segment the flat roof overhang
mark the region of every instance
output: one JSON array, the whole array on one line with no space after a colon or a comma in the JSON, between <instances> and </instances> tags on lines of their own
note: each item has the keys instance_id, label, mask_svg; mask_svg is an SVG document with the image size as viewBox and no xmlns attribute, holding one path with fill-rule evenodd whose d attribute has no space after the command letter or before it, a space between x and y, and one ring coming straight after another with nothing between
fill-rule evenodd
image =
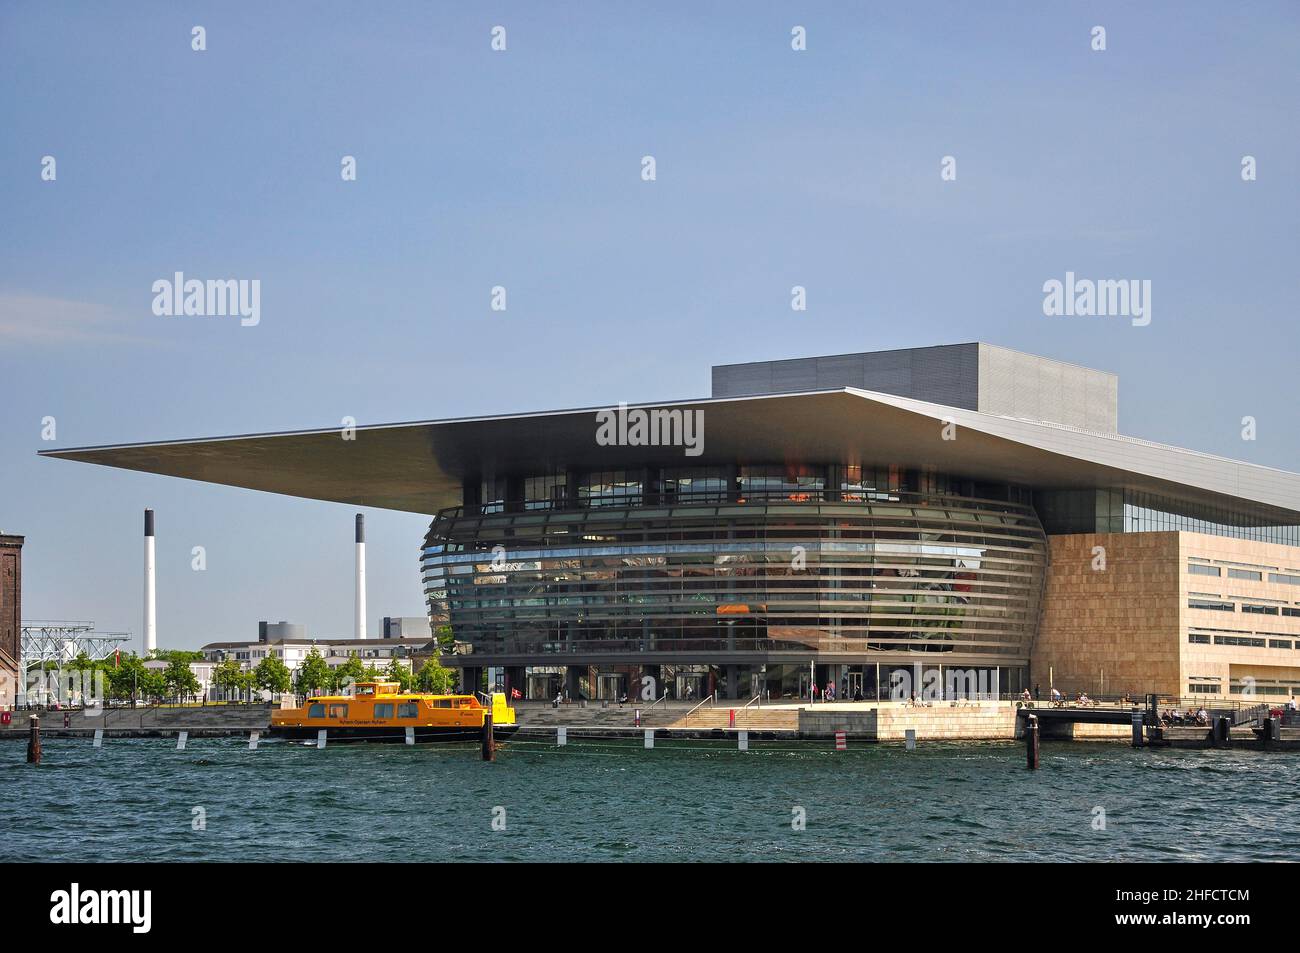
<instances>
[{"instance_id":1,"label":"flat roof overhang","mask_svg":"<svg viewBox=\"0 0 1300 953\"><path fill-rule=\"evenodd\" d=\"M1127 487L1198 503L1245 510L1262 522L1300 523L1300 475L1128 437L994 415L848 388L827 391L630 405L628 409L702 411L704 428L701 454L688 457L682 447L601 446L596 440L600 407L523 414L363 426L348 440L339 428L40 451L41 455L305 498L427 514L462 503L462 481L497 475L536 473L565 467L612 470L648 466L702 466L722 464L843 462L927 467L973 479L1049 488Z\"/></svg>"}]
</instances>

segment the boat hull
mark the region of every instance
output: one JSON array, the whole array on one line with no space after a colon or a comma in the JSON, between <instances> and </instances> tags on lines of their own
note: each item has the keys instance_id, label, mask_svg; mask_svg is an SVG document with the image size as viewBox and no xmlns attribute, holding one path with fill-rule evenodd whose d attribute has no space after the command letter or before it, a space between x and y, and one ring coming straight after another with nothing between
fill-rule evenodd
<instances>
[{"instance_id":1,"label":"boat hull","mask_svg":"<svg viewBox=\"0 0 1300 953\"><path fill-rule=\"evenodd\" d=\"M347 726L327 728L327 743L359 742L378 743L404 743L406 739L405 727ZM416 726L414 730L416 744L441 743L480 743L482 735L481 728L469 726ZM268 729L271 736L292 740L317 741L319 728L308 726L272 726ZM493 733L496 740L504 740L514 734L518 725L494 725Z\"/></svg>"}]
</instances>

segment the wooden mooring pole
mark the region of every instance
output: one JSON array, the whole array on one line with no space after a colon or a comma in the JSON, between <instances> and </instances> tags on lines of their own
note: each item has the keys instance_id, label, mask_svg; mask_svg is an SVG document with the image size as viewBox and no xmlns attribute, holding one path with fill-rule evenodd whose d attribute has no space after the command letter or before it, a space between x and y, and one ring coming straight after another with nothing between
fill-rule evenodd
<instances>
[{"instance_id":1,"label":"wooden mooring pole","mask_svg":"<svg viewBox=\"0 0 1300 953\"><path fill-rule=\"evenodd\" d=\"M26 762L34 764L40 764L42 756L39 716L31 715L29 719L29 741L26 756Z\"/></svg>"},{"instance_id":2,"label":"wooden mooring pole","mask_svg":"<svg viewBox=\"0 0 1300 953\"><path fill-rule=\"evenodd\" d=\"M1030 714L1027 718L1025 730L1027 765L1028 770L1038 770L1040 757L1038 716Z\"/></svg>"},{"instance_id":3,"label":"wooden mooring pole","mask_svg":"<svg viewBox=\"0 0 1300 953\"><path fill-rule=\"evenodd\" d=\"M482 726L481 755L483 761L495 761L495 749L492 712L490 710L485 713Z\"/></svg>"}]
</instances>

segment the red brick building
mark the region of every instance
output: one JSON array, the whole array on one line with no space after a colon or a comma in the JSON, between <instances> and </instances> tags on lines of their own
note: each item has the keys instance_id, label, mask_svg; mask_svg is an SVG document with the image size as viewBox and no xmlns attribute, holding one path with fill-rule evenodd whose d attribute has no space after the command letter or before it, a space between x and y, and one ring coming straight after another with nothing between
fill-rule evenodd
<instances>
[{"instance_id":1,"label":"red brick building","mask_svg":"<svg viewBox=\"0 0 1300 953\"><path fill-rule=\"evenodd\" d=\"M0 707L10 707L14 704L17 682L21 637L21 550L24 540L22 536L0 534Z\"/></svg>"}]
</instances>

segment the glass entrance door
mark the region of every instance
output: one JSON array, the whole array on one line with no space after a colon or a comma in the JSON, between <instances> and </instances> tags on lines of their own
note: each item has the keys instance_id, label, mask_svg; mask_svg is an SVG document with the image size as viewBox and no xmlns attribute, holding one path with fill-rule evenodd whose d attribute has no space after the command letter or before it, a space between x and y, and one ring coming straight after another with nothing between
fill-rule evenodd
<instances>
[{"instance_id":1,"label":"glass entrance door","mask_svg":"<svg viewBox=\"0 0 1300 953\"><path fill-rule=\"evenodd\" d=\"M597 678L597 699L606 700L618 700L624 692L626 675L618 674L600 674Z\"/></svg>"}]
</instances>

